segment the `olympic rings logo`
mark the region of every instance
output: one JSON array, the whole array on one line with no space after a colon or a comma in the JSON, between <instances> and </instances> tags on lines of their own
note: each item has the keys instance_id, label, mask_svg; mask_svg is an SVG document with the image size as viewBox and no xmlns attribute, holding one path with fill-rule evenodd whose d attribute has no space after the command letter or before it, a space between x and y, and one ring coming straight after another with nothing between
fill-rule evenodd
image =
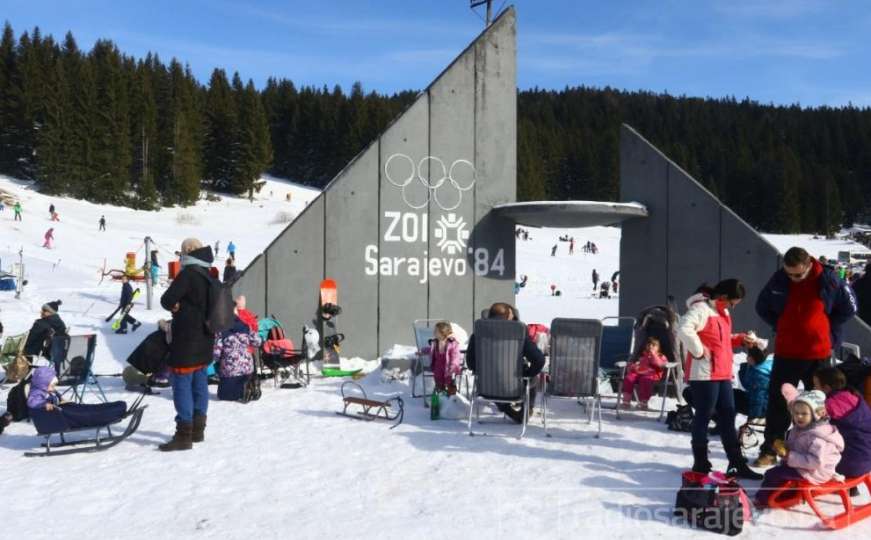
<instances>
[{"instance_id":1,"label":"olympic rings logo","mask_svg":"<svg viewBox=\"0 0 871 540\"><path fill-rule=\"evenodd\" d=\"M457 159L448 168L443 160L435 156L424 156L417 164L410 156L400 153L395 153L388 158L384 166L384 174L387 181L401 190L403 200L410 208L418 210L426 207L431 199L444 211L451 211L457 209L462 202L463 193L472 190L476 182L476 178L474 166L470 161L463 159ZM416 204L409 201L406 188L418 184L425 189L426 197L422 203ZM439 191L442 187L455 189L457 193L457 202L451 206L445 206L439 198ZM402 182L398 182L394 179L394 175L402 175L402 161L407 161L409 171L407 176ZM429 164L429 174L425 176L423 172L427 163ZM458 176L468 185L463 185L457 180ZM463 171L471 178L463 180ZM440 166L441 174L437 173Z\"/></svg>"}]
</instances>

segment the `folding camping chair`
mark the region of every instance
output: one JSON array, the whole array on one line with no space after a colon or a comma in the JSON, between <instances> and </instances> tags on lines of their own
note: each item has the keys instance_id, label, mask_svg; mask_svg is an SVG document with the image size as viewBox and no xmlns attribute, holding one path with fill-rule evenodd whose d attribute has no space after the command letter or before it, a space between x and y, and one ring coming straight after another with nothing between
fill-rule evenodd
<instances>
[{"instance_id":1,"label":"folding camping chair","mask_svg":"<svg viewBox=\"0 0 871 540\"><path fill-rule=\"evenodd\" d=\"M418 319L413 322L412 327L413 332L417 349L417 353L411 367L412 387L412 397L415 398L419 397L423 398L424 404L427 407L427 397L432 394L426 394L427 378L433 379L433 376L430 363L430 355L422 352L430 343L430 341L433 337L433 331L436 323L443 319ZM419 374L421 376L422 386L421 394L417 394L416 389L416 383Z\"/></svg>"},{"instance_id":2,"label":"folding camping chair","mask_svg":"<svg viewBox=\"0 0 871 540\"><path fill-rule=\"evenodd\" d=\"M600 437L602 424L601 399L599 392L599 363L603 329L602 321L594 319L580 319L558 318L552 321L551 328L549 370L544 382L543 399L543 421L546 436L550 437L547 427L547 410L549 398L572 398L583 404L588 413L588 421L592 424L593 416L598 412L598 429L596 437Z\"/></svg>"},{"instance_id":3,"label":"folding camping chair","mask_svg":"<svg viewBox=\"0 0 871 540\"><path fill-rule=\"evenodd\" d=\"M524 412L528 411L529 403L529 378L524 376L523 346L526 335L526 327L521 322L490 319L481 319L474 322L475 370L475 379L472 387L470 412L468 421L469 435L475 434L472 430L472 416L480 423L478 406L479 399L497 403L522 403ZM525 435L528 414L524 414L520 439Z\"/></svg>"},{"instance_id":4,"label":"folding camping chair","mask_svg":"<svg viewBox=\"0 0 871 540\"><path fill-rule=\"evenodd\" d=\"M601 384L608 384L616 395L615 406L617 417L620 417L619 405L623 371L627 363L631 360L634 350L634 333L635 319L631 317L604 317L602 321L602 335L599 360L599 375Z\"/></svg>"},{"instance_id":5,"label":"folding camping chair","mask_svg":"<svg viewBox=\"0 0 871 540\"><path fill-rule=\"evenodd\" d=\"M90 390L99 399L104 402L108 400L97 378L92 369L95 356L96 340L97 336L93 334L72 336L56 336L52 338L50 359L58 376L59 386L70 386L62 395L72 392L75 403L84 403L85 394Z\"/></svg>"},{"instance_id":6,"label":"folding camping chair","mask_svg":"<svg viewBox=\"0 0 871 540\"><path fill-rule=\"evenodd\" d=\"M859 345L852 343L846 342L842 342L836 356L837 362L843 362L847 361L850 357L850 355L854 355L857 358L861 358L861 350Z\"/></svg>"},{"instance_id":7,"label":"folding camping chair","mask_svg":"<svg viewBox=\"0 0 871 540\"><path fill-rule=\"evenodd\" d=\"M5 370L18 356L23 355L24 346L25 346L29 332L23 332L25 333L14 336L7 336L0 351L0 365L4 370L4 374L0 380L0 384L5 383L6 379Z\"/></svg>"}]
</instances>

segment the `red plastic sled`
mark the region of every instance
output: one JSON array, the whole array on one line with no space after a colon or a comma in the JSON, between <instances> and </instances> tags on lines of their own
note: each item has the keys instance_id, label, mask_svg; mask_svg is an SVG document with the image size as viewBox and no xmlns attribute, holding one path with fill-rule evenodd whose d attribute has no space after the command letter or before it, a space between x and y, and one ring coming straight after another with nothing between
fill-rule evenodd
<instances>
[{"instance_id":1,"label":"red plastic sled","mask_svg":"<svg viewBox=\"0 0 871 540\"><path fill-rule=\"evenodd\" d=\"M833 480L824 484L818 485L812 484L804 480L796 480L790 481L773 492L769 502L769 508L787 509L805 501L820 519L825 527L835 530L844 528L867 517L871 516L871 502L863 505L854 505L849 495L849 489L864 484L871 493L871 473L859 477L847 479L842 482ZM823 513L816 500L819 497L835 493L839 496L844 507L844 512L831 516Z\"/></svg>"}]
</instances>

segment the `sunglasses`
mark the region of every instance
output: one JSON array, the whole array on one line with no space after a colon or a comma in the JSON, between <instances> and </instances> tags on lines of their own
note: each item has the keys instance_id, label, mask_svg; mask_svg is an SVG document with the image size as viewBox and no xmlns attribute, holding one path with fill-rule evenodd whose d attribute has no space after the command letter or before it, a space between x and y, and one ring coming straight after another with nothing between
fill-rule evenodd
<instances>
[{"instance_id":1,"label":"sunglasses","mask_svg":"<svg viewBox=\"0 0 871 540\"><path fill-rule=\"evenodd\" d=\"M789 278L800 280L804 278L808 273L809 272L809 268L800 272L794 273L784 270L786 274Z\"/></svg>"}]
</instances>

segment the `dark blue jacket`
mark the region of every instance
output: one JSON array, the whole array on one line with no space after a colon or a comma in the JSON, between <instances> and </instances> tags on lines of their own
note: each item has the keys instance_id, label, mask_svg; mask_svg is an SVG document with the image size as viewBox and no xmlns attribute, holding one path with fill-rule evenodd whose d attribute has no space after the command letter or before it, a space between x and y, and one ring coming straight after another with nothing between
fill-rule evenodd
<instances>
[{"instance_id":1,"label":"dark blue jacket","mask_svg":"<svg viewBox=\"0 0 871 540\"><path fill-rule=\"evenodd\" d=\"M133 289L129 282L127 282L122 284L122 289L119 304L122 308L126 306L132 302L133 296Z\"/></svg>"},{"instance_id":2,"label":"dark blue jacket","mask_svg":"<svg viewBox=\"0 0 871 540\"><path fill-rule=\"evenodd\" d=\"M820 276L820 297L823 302L825 311L828 316L830 325L832 347L837 350L842 340L842 326L856 314L858 308L855 296L849 285L839 277L834 269L828 266L823 266L823 270ZM791 282L784 270L780 269L774 273L759 295L755 306L757 314L776 331L778 319L785 310Z\"/></svg>"}]
</instances>

